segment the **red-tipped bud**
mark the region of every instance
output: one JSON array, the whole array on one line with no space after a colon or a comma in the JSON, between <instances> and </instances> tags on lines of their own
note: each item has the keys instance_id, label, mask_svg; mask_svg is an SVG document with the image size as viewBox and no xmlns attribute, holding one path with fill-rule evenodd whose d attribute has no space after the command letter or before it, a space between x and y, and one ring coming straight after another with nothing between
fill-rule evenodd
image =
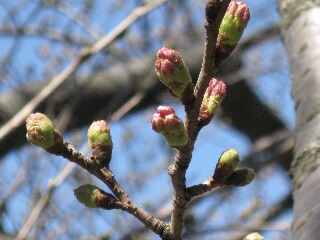
<instances>
[{"instance_id":1,"label":"red-tipped bud","mask_svg":"<svg viewBox=\"0 0 320 240\"><path fill-rule=\"evenodd\" d=\"M243 240L264 240L264 237L259 234L260 233L255 232L253 233L252 233L246 236Z\"/></svg>"},{"instance_id":2,"label":"red-tipped bud","mask_svg":"<svg viewBox=\"0 0 320 240\"><path fill-rule=\"evenodd\" d=\"M219 31L217 42L216 54L216 58L220 61L225 60L231 53L234 49L238 43L245 29L250 18L249 8L245 3L241 2L237 2L231 1L224 17L220 26Z\"/></svg>"},{"instance_id":3,"label":"red-tipped bud","mask_svg":"<svg viewBox=\"0 0 320 240\"><path fill-rule=\"evenodd\" d=\"M116 204L117 200L114 196L110 194L105 192L97 187L94 186L89 184L86 184L74 190L74 194L78 201L88 207L93 208L113 209L118 208Z\"/></svg>"},{"instance_id":4,"label":"red-tipped bud","mask_svg":"<svg viewBox=\"0 0 320 240\"><path fill-rule=\"evenodd\" d=\"M185 64L178 51L163 47L163 48L158 51L157 55L157 59L155 63L155 71L157 75L163 84L166 85L172 94L180 98L181 98L183 93L185 89L191 81L191 77L188 69Z\"/></svg>"},{"instance_id":5,"label":"red-tipped bud","mask_svg":"<svg viewBox=\"0 0 320 240\"><path fill-rule=\"evenodd\" d=\"M30 114L26 120L26 126L27 132L26 136L27 140L33 144L38 146L46 150L47 150L52 147L56 144L58 143L62 143L62 138L60 134L55 128L51 120L45 115L41 113L33 113L35 114Z\"/></svg>"},{"instance_id":6,"label":"red-tipped bud","mask_svg":"<svg viewBox=\"0 0 320 240\"><path fill-rule=\"evenodd\" d=\"M225 83L214 78L212 78L206 90L200 109L198 117L201 125L203 126L208 124L212 119L217 111L223 99L226 95L226 87Z\"/></svg>"},{"instance_id":7,"label":"red-tipped bud","mask_svg":"<svg viewBox=\"0 0 320 240\"><path fill-rule=\"evenodd\" d=\"M231 185L236 187L240 187L245 186L251 183L253 180L255 176L255 173L253 169L249 168L242 168L244 169L239 169L232 173L228 178L226 182L226 185Z\"/></svg>"},{"instance_id":8,"label":"red-tipped bud","mask_svg":"<svg viewBox=\"0 0 320 240\"><path fill-rule=\"evenodd\" d=\"M96 121L92 123L88 130L88 142L91 150L94 156L101 160L106 160L107 164L109 164L111 158L112 150L113 145L109 126L104 120L100 120L102 121Z\"/></svg>"},{"instance_id":9,"label":"red-tipped bud","mask_svg":"<svg viewBox=\"0 0 320 240\"><path fill-rule=\"evenodd\" d=\"M173 109L173 108L165 106L158 106L157 111L153 116L151 120L152 128L155 131L162 134L165 138L169 146L174 147L180 147L186 145L188 141L188 136L186 130L182 121L178 118Z\"/></svg>"}]
</instances>

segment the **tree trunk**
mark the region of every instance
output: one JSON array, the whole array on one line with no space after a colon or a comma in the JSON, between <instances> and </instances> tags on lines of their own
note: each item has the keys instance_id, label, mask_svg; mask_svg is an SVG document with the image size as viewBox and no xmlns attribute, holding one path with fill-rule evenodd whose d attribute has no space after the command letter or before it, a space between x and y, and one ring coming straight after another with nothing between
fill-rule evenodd
<instances>
[{"instance_id":1,"label":"tree trunk","mask_svg":"<svg viewBox=\"0 0 320 240\"><path fill-rule=\"evenodd\" d=\"M282 32L284 41L288 55L292 79L292 94L295 102L296 118L296 143L294 157L291 167L294 185L294 218L292 226L292 239L297 240L316 240L320 238L320 167L320 74L320 26L319 22L320 10L320 0L279 0L279 8L282 19Z\"/></svg>"}]
</instances>

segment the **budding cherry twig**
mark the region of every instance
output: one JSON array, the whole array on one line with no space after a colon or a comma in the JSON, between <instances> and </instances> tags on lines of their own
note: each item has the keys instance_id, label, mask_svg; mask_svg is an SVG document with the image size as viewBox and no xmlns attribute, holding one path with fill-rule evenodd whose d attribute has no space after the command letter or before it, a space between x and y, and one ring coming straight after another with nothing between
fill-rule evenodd
<instances>
[{"instance_id":1,"label":"budding cherry twig","mask_svg":"<svg viewBox=\"0 0 320 240\"><path fill-rule=\"evenodd\" d=\"M203 183L188 187L186 185L186 172L190 163L195 142L201 129L209 123L216 113L223 99L226 95L226 84L214 78L217 68L221 62L228 57L237 44L250 17L248 7L243 3L226 1L209 0L206 7L206 19L205 26L207 35L202 67L195 89L194 89L189 71L178 51L164 47L158 51L155 66L155 71L161 81L168 89L172 95L178 97L184 106L186 114L185 123L177 116L173 108L166 106L159 106L151 119L152 129L163 136L170 147L177 149L177 153L173 162L168 169L173 188L173 202L171 218L169 223L159 220L135 204L117 181L113 173L108 167L111 160L113 144L109 125L103 120L93 122L88 131L88 142L93 156L85 157L74 149L72 145L64 140L49 118L40 113L31 114L26 120L27 134L27 139L32 143L42 148L50 153L62 156L70 161L74 162L101 180L109 189L111 193L106 192L95 186L87 184L75 189L74 193L79 202L90 208L100 208L108 210L115 209L120 209L134 216L164 240L182 240L183 220L188 203L195 197L217 188L229 185L239 187L249 184L254 178L254 171L248 168L238 169L240 161L238 152L233 148L222 153L211 177Z\"/></svg>"}]
</instances>

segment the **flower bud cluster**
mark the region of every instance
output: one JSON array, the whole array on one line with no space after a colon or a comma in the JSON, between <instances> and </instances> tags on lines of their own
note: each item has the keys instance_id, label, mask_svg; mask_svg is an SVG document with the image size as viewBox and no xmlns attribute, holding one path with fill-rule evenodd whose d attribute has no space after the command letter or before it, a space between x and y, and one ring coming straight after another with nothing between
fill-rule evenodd
<instances>
[{"instance_id":1,"label":"flower bud cluster","mask_svg":"<svg viewBox=\"0 0 320 240\"><path fill-rule=\"evenodd\" d=\"M163 47L163 48L158 51L157 55L157 59L155 63L155 71L161 82L166 86L167 86L171 93L175 96L181 98L183 93L186 88L191 82L191 77L189 71L184 62L179 52L178 51Z\"/></svg>"},{"instance_id":2,"label":"flower bud cluster","mask_svg":"<svg viewBox=\"0 0 320 240\"><path fill-rule=\"evenodd\" d=\"M164 106L158 106L157 111L153 116L151 120L152 125L152 129L157 132L162 134L165 138L169 146L174 147L180 147L186 145L188 141L188 136L184 125L182 121L175 113L174 109L170 107Z\"/></svg>"},{"instance_id":3,"label":"flower bud cluster","mask_svg":"<svg viewBox=\"0 0 320 240\"><path fill-rule=\"evenodd\" d=\"M217 111L223 99L226 95L226 87L225 83L214 78L212 78L206 90L200 109L198 117L201 125L203 126L208 124L212 119Z\"/></svg>"}]
</instances>

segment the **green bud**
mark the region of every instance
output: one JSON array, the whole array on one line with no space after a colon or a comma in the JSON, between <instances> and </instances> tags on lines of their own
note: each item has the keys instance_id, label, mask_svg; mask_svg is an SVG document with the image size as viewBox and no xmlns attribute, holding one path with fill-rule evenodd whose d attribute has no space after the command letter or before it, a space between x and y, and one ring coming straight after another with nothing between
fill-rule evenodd
<instances>
[{"instance_id":1,"label":"green bud","mask_svg":"<svg viewBox=\"0 0 320 240\"><path fill-rule=\"evenodd\" d=\"M97 159L100 163L105 163L107 167L111 159L112 153L113 144L111 136L110 131L109 125L103 120L99 121L96 121L92 123L88 130L88 142L91 150L93 154Z\"/></svg>"},{"instance_id":2,"label":"green bud","mask_svg":"<svg viewBox=\"0 0 320 240\"><path fill-rule=\"evenodd\" d=\"M105 146L113 146L112 140L110 132L110 129L107 123L103 120L99 121L96 121L92 123L88 130L88 140L90 148L92 149L94 145L99 144Z\"/></svg>"},{"instance_id":3,"label":"green bud","mask_svg":"<svg viewBox=\"0 0 320 240\"><path fill-rule=\"evenodd\" d=\"M245 3L241 2L237 2L231 1L229 5L225 15L220 26L217 40L216 57L221 61L226 59L231 53L234 49L238 43L246 27L248 22L250 19L250 15L248 7Z\"/></svg>"},{"instance_id":4,"label":"green bud","mask_svg":"<svg viewBox=\"0 0 320 240\"><path fill-rule=\"evenodd\" d=\"M118 208L117 204L117 200L114 196L110 194L105 192L97 187L89 184L86 184L74 190L74 194L78 201L88 207L93 208L114 209Z\"/></svg>"},{"instance_id":5,"label":"green bud","mask_svg":"<svg viewBox=\"0 0 320 240\"><path fill-rule=\"evenodd\" d=\"M228 45L234 45L238 43L246 27L248 22L250 19L250 15L249 10L247 6L244 2L237 2L231 1L226 12L219 29L219 34L223 35L224 37L220 40L222 40L221 44Z\"/></svg>"},{"instance_id":6,"label":"green bud","mask_svg":"<svg viewBox=\"0 0 320 240\"><path fill-rule=\"evenodd\" d=\"M238 167L240 163L240 160L239 155L236 149L231 149L222 153L219 160L219 164L223 165L227 165L231 167L234 172Z\"/></svg>"},{"instance_id":7,"label":"green bud","mask_svg":"<svg viewBox=\"0 0 320 240\"><path fill-rule=\"evenodd\" d=\"M246 236L243 240L264 240L264 237L259 234L260 233L255 232L253 233L252 233Z\"/></svg>"},{"instance_id":8,"label":"green bud","mask_svg":"<svg viewBox=\"0 0 320 240\"><path fill-rule=\"evenodd\" d=\"M183 93L186 88L191 82L191 77L189 71L180 55L178 51L163 47L163 48L158 51L157 55L157 59L155 63L155 71L161 82L166 86L167 86L171 93L175 96L181 98Z\"/></svg>"},{"instance_id":9,"label":"green bud","mask_svg":"<svg viewBox=\"0 0 320 240\"><path fill-rule=\"evenodd\" d=\"M231 185L236 187L240 187L245 186L251 183L253 180L255 176L255 173L253 169L249 168L242 168L244 169L239 169L234 172L227 178L226 185Z\"/></svg>"},{"instance_id":10,"label":"green bud","mask_svg":"<svg viewBox=\"0 0 320 240\"><path fill-rule=\"evenodd\" d=\"M50 119L45 115L40 113L33 113L35 114L30 114L26 120L26 126L27 132L26 137L29 142L40 147L44 149L47 149L55 145L56 141L55 137L56 133L55 134L56 131L54 126Z\"/></svg>"},{"instance_id":11,"label":"green bud","mask_svg":"<svg viewBox=\"0 0 320 240\"><path fill-rule=\"evenodd\" d=\"M222 153L216 166L215 172L214 174L214 178L216 181L223 182L237 169L240 163L240 159L237 150L233 149L231 149Z\"/></svg>"},{"instance_id":12,"label":"green bud","mask_svg":"<svg viewBox=\"0 0 320 240\"><path fill-rule=\"evenodd\" d=\"M100 189L92 185L88 184L81 186L78 188L74 190L74 194L78 201L80 202L86 206L92 208L98 208L97 201L96 203L96 198L100 191Z\"/></svg>"},{"instance_id":13,"label":"green bud","mask_svg":"<svg viewBox=\"0 0 320 240\"><path fill-rule=\"evenodd\" d=\"M188 135L184 125L181 119L179 119L172 107L162 106L157 107L157 111L153 116L151 120L153 130L162 134L165 138L169 146L174 147L180 147L185 146L188 142Z\"/></svg>"}]
</instances>

